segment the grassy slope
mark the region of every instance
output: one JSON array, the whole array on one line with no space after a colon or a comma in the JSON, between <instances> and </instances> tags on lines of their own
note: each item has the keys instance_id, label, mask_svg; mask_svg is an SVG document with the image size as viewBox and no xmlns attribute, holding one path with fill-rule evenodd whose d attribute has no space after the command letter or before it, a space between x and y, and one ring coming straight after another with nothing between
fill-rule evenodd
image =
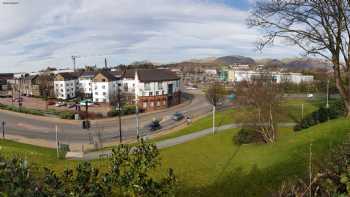
<instances>
[{"instance_id":1,"label":"grassy slope","mask_svg":"<svg viewBox=\"0 0 350 197\"><path fill-rule=\"evenodd\" d=\"M298 121L301 117L301 104L304 104L304 116L311 113L316 110L321 103L321 101L317 100L316 101L312 100L300 99L287 99L282 104L282 116L281 121L285 122L289 122ZM156 138L152 141L157 141L171 138L176 137L209 128L212 126L212 117L213 116L209 115L205 117L198 120L194 122L190 125L184 128L174 132ZM244 110L240 109L229 109L216 113L216 126L219 126L227 124L233 123L239 118L244 116Z\"/></svg>"},{"instance_id":2,"label":"grassy slope","mask_svg":"<svg viewBox=\"0 0 350 197\"><path fill-rule=\"evenodd\" d=\"M237 130L231 130L212 136L208 136L191 142L166 149L161 151L162 162L164 170L169 167L174 168L177 176L181 185L180 196L269 196L269 191L276 189L282 181L305 173L307 169L307 162L309 146L310 141L313 141L313 148L314 160L327 152L331 146L341 142L350 129L350 121L339 119L320 125L316 126L299 133L295 133L288 129L282 130L278 142L274 144L256 144L239 146L232 144L232 137Z\"/></svg>"}]
</instances>

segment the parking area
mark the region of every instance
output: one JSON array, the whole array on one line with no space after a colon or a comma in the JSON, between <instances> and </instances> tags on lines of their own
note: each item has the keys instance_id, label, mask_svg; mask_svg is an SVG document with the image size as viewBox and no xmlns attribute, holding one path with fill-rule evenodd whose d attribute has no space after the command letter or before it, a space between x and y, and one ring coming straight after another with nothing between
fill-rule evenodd
<instances>
[{"instance_id":1,"label":"parking area","mask_svg":"<svg viewBox=\"0 0 350 197\"><path fill-rule=\"evenodd\" d=\"M22 96L22 106L26 108L28 108L44 110L46 109L46 101L40 98L32 97ZM48 104L48 109L53 109L61 111L72 110L70 111L75 111L76 109L73 102L64 102L64 105L60 106L55 105L59 102L55 99L49 99ZM107 104L92 104L94 105L89 105L89 112L102 113L102 114L106 113L111 110L111 106ZM10 98L0 98L0 103L7 105L18 105L18 99L13 100L11 96ZM81 106L81 110L83 111L85 110L85 106Z\"/></svg>"}]
</instances>

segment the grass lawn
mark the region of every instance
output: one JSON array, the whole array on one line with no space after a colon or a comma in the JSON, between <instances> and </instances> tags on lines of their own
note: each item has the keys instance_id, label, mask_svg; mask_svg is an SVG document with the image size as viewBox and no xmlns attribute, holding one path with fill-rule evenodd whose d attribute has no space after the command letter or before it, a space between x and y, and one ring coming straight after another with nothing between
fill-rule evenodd
<instances>
[{"instance_id":1,"label":"grass lawn","mask_svg":"<svg viewBox=\"0 0 350 197\"><path fill-rule=\"evenodd\" d=\"M318 109L318 107L324 103L320 100L298 99L285 99L281 105L282 106L281 117L281 122L292 122L299 121L301 117L301 105L304 104L304 116L309 114ZM195 132L212 127L212 114L202 118L194 122L190 125L177 131L158 137L151 141L158 141L162 140L176 137ZM237 122L240 117L244 116L245 111L242 109L234 109L230 108L232 109L227 109L223 111L216 112L216 127L223 125Z\"/></svg>"},{"instance_id":2,"label":"grass lawn","mask_svg":"<svg viewBox=\"0 0 350 197\"><path fill-rule=\"evenodd\" d=\"M162 164L162 171L170 167L174 169L180 184L178 196L270 196L270 192L278 188L282 181L304 175L307 171L307 161L309 149L309 143L312 141L314 160L318 159L326 154L331 147L343 141L346 135L350 130L350 121L343 119L337 119L308 129L297 133L291 131L291 129L284 129L280 131L280 135L278 141L274 144L255 144L238 146L232 143L232 137L237 130L229 130L212 136L208 136L183 144L161 150Z\"/></svg>"}]
</instances>

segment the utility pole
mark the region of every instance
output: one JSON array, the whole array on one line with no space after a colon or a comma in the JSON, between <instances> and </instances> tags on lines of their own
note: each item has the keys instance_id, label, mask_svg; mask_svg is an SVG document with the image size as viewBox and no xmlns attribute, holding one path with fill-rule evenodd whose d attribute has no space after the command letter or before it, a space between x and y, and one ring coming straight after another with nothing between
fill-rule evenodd
<instances>
[{"instance_id":1,"label":"utility pole","mask_svg":"<svg viewBox=\"0 0 350 197\"><path fill-rule=\"evenodd\" d=\"M105 68L108 68L107 63L107 59L105 57Z\"/></svg>"},{"instance_id":2,"label":"utility pole","mask_svg":"<svg viewBox=\"0 0 350 197\"><path fill-rule=\"evenodd\" d=\"M304 116L304 104L301 104L301 120L303 120Z\"/></svg>"},{"instance_id":3,"label":"utility pole","mask_svg":"<svg viewBox=\"0 0 350 197\"><path fill-rule=\"evenodd\" d=\"M76 59L81 57L79 56L73 56L75 55L71 56L71 57L73 61L73 64L74 68L73 66L75 72L76 70Z\"/></svg>"},{"instance_id":4,"label":"utility pole","mask_svg":"<svg viewBox=\"0 0 350 197\"><path fill-rule=\"evenodd\" d=\"M329 79L327 79L327 84L326 97L326 108L329 108Z\"/></svg>"},{"instance_id":5,"label":"utility pole","mask_svg":"<svg viewBox=\"0 0 350 197\"><path fill-rule=\"evenodd\" d=\"M56 138L56 145L57 159L59 159L59 146L58 131L58 125L55 126Z\"/></svg>"},{"instance_id":6,"label":"utility pole","mask_svg":"<svg viewBox=\"0 0 350 197\"><path fill-rule=\"evenodd\" d=\"M4 140L5 138L5 121L2 121L2 136Z\"/></svg>"},{"instance_id":7,"label":"utility pole","mask_svg":"<svg viewBox=\"0 0 350 197\"><path fill-rule=\"evenodd\" d=\"M116 87L118 87L117 89L118 93L117 91L118 106L118 113L119 127L120 143L122 143L122 134L121 119L121 98L119 85Z\"/></svg>"},{"instance_id":8,"label":"utility pole","mask_svg":"<svg viewBox=\"0 0 350 197\"><path fill-rule=\"evenodd\" d=\"M215 133L215 114L216 108L214 104L213 107L213 111L212 109L213 117L213 126L212 131L214 135Z\"/></svg>"}]
</instances>

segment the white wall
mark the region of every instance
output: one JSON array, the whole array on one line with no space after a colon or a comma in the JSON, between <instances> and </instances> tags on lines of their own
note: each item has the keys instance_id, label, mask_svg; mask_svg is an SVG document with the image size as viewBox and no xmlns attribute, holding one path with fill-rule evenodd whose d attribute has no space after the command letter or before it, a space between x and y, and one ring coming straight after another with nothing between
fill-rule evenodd
<instances>
[{"instance_id":1,"label":"white wall","mask_svg":"<svg viewBox=\"0 0 350 197\"><path fill-rule=\"evenodd\" d=\"M113 81L111 82L93 82L93 87L92 91L93 101L96 102L110 102L110 98L115 95L117 94L117 85L118 85L117 81Z\"/></svg>"},{"instance_id":2,"label":"white wall","mask_svg":"<svg viewBox=\"0 0 350 197\"><path fill-rule=\"evenodd\" d=\"M76 97L77 85L77 80L70 80L66 81L54 81L54 90L56 97L56 98L61 99L75 98Z\"/></svg>"}]
</instances>

